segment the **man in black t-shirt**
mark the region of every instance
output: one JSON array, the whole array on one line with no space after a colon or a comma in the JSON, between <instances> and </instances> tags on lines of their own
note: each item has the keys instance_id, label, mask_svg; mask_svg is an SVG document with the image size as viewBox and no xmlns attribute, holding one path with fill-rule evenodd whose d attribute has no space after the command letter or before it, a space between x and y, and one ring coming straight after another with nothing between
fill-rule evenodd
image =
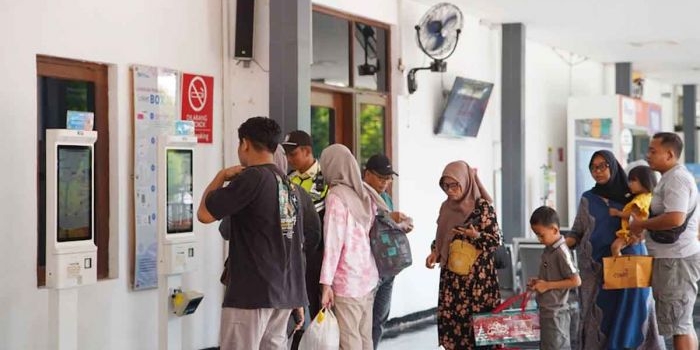
<instances>
[{"instance_id":1,"label":"man in black t-shirt","mask_svg":"<svg viewBox=\"0 0 700 350\"><path fill-rule=\"evenodd\" d=\"M238 153L241 165L220 170L204 191L197 214L200 222L210 223L228 216L231 222L228 265L229 277L224 298L220 330L221 349L287 349L286 325L291 312L295 311L300 319L299 326L303 325L303 308L307 303L303 252L302 211L296 189L273 162L273 156L280 133L280 127L274 120L262 117L255 117L247 120L238 129L239 142Z\"/></svg>"}]
</instances>

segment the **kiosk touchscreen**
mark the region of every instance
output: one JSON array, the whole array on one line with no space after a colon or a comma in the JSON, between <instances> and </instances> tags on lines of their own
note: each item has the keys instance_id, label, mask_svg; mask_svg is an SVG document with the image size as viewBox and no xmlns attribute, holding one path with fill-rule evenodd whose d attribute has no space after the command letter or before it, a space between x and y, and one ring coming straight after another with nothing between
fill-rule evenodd
<instances>
[{"instance_id":1,"label":"kiosk touchscreen","mask_svg":"<svg viewBox=\"0 0 700 350\"><path fill-rule=\"evenodd\" d=\"M193 194L193 163L194 147L197 141L195 136L163 136L159 139L158 176L158 188L159 218L158 222L160 247L159 252L159 267L161 274L176 274L192 270L194 266L196 238L193 232L194 213Z\"/></svg>"},{"instance_id":2,"label":"kiosk touchscreen","mask_svg":"<svg viewBox=\"0 0 700 350\"><path fill-rule=\"evenodd\" d=\"M93 149L98 133L94 131L54 129L47 129L46 134L46 167L47 171L46 226L46 287L61 289L96 283L97 248L93 241L94 229L93 209L94 205L94 162Z\"/></svg>"}]
</instances>

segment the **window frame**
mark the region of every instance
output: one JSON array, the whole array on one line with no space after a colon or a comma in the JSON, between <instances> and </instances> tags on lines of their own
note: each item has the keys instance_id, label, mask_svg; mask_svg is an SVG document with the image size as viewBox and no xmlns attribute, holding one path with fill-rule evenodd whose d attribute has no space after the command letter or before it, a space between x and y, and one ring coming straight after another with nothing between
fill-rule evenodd
<instances>
[{"instance_id":1,"label":"window frame","mask_svg":"<svg viewBox=\"0 0 700 350\"><path fill-rule=\"evenodd\" d=\"M342 143L352 150L359 160L360 155L359 145L360 129L359 104L369 100L381 99L384 101L385 115L384 146L386 156L393 160L393 144L392 140L393 132L392 104L393 96L391 92L393 87L392 81L391 28L389 24L358 16L349 14L323 6L314 4L311 11L343 19L348 21L349 69L349 87L341 87L315 82L311 82L312 91L346 94L351 101L347 101L348 109L346 115L350 116L342 126L345 136ZM355 22L386 30L386 41L385 45L386 55L385 69L386 79L386 92L355 87L355 70L356 64L354 55L355 51L354 38ZM347 130L348 126L352 130Z\"/></svg>"},{"instance_id":2,"label":"window frame","mask_svg":"<svg viewBox=\"0 0 700 350\"><path fill-rule=\"evenodd\" d=\"M110 208L109 159L109 125L108 84L108 66L104 64L61 58L43 55L36 55L37 78L43 77L90 82L94 84L94 95L95 100L94 123L95 129L98 133L94 154L94 187L95 191L94 210L94 240L97 247L97 279L105 279L109 277ZM39 256L37 256L37 286L45 286L45 265L39 265ZM41 120L40 96L37 89L37 121ZM39 204L39 193L37 192L37 205L45 205L45 201ZM38 250L37 254L45 254L45 249L42 253ZM43 128L37 132L44 132Z\"/></svg>"}]
</instances>

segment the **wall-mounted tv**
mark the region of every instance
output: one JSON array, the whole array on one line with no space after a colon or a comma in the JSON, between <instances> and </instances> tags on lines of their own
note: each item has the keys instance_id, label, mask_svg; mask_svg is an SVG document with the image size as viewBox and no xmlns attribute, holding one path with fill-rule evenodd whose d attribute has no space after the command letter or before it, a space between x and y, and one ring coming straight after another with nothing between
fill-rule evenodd
<instances>
[{"instance_id":1,"label":"wall-mounted tv","mask_svg":"<svg viewBox=\"0 0 700 350\"><path fill-rule=\"evenodd\" d=\"M435 128L435 134L457 137L476 137L478 133L493 87L493 83L485 82L459 77L457 77L448 98L447 103L441 115Z\"/></svg>"}]
</instances>

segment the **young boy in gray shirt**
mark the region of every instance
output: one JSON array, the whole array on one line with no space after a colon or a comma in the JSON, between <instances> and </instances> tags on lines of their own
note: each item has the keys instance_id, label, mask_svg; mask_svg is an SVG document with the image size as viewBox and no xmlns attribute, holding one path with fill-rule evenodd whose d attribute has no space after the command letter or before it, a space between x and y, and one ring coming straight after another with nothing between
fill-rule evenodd
<instances>
[{"instance_id":1,"label":"young boy in gray shirt","mask_svg":"<svg viewBox=\"0 0 700 350\"><path fill-rule=\"evenodd\" d=\"M572 255L559 229L559 219L555 210L546 206L542 206L534 211L530 219L530 225L541 243L546 246L542 255L538 278L532 279L528 284L529 289L537 292L536 298L540 314L540 350L555 350L571 349L570 338L570 316L567 302L570 289L580 286L581 280L576 267L573 262Z\"/></svg>"}]
</instances>

